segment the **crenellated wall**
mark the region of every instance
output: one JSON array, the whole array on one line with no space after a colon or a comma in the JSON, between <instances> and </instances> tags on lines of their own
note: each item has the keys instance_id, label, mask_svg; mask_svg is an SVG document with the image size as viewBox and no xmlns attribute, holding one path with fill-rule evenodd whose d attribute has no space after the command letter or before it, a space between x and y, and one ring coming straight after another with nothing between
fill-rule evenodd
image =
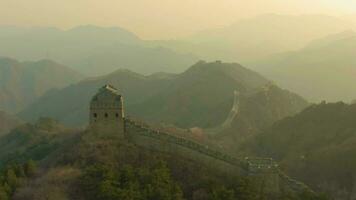
<instances>
[{"instance_id":1,"label":"crenellated wall","mask_svg":"<svg viewBox=\"0 0 356 200\"><path fill-rule=\"evenodd\" d=\"M241 168L237 167L239 161L227 155L223 154L208 147L197 143L193 141L178 137L162 132L156 131L135 123L132 121L126 120L125 126L126 134L130 141L140 146L154 150L170 153L194 160L212 167L216 169L221 169L222 172L231 174L240 175L246 172L246 170Z\"/></svg>"},{"instance_id":2,"label":"crenellated wall","mask_svg":"<svg viewBox=\"0 0 356 200\"><path fill-rule=\"evenodd\" d=\"M188 139L153 129L146 125L140 124L128 119L125 119L125 135L129 140L137 145L147 148L163 152L165 152L183 156L200 162L220 170L231 175L242 176L249 176L257 180L267 193L275 193L280 191L281 186L285 187L287 185L289 190L299 192L306 191L314 193L309 187L302 183L291 178L281 171L276 163L270 158L235 158L229 155L216 150L212 148Z\"/></svg>"}]
</instances>

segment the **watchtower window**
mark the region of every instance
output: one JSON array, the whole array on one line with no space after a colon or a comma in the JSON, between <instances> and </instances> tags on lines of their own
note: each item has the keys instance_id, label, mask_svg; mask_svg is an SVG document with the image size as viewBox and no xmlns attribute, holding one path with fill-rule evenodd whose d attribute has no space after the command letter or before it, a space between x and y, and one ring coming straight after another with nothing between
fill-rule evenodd
<instances>
[{"instance_id":1,"label":"watchtower window","mask_svg":"<svg viewBox=\"0 0 356 200\"><path fill-rule=\"evenodd\" d=\"M118 112L117 114L116 112L116 118L120 117L119 116Z\"/></svg>"},{"instance_id":2,"label":"watchtower window","mask_svg":"<svg viewBox=\"0 0 356 200\"><path fill-rule=\"evenodd\" d=\"M104 118L108 118L108 114L106 112L104 116L106 117Z\"/></svg>"},{"instance_id":3,"label":"watchtower window","mask_svg":"<svg viewBox=\"0 0 356 200\"><path fill-rule=\"evenodd\" d=\"M97 113L94 113L93 116L95 118L97 118Z\"/></svg>"}]
</instances>

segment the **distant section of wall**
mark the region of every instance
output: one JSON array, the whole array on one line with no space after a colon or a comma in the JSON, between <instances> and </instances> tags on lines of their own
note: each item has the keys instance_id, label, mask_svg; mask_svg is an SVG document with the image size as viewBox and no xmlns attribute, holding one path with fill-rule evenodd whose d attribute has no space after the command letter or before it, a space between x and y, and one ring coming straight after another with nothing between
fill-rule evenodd
<instances>
[{"instance_id":1,"label":"distant section of wall","mask_svg":"<svg viewBox=\"0 0 356 200\"><path fill-rule=\"evenodd\" d=\"M207 165L208 166L213 167L231 175L242 176L248 176L255 180L262 189L263 187L264 193L278 193L282 187L293 192L301 192L306 191L312 193L314 193L308 186L291 178L285 174L279 169L277 164L270 158L235 158L212 148L185 138L158 131L128 119L125 119L125 135L130 141L140 146L151 149L183 156Z\"/></svg>"},{"instance_id":2,"label":"distant section of wall","mask_svg":"<svg viewBox=\"0 0 356 200\"><path fill-rule=\"evenodd\" d=\"M182 156L186 158L198 161L216 169L220 169L226 173L238 175L242 174L247 175L246 168L241 168L241 165L238 164L240 161L220 152L198 143L188 140L184 138L177 137L163 132L156 131L135 123L134 121L126 120L125 126L126 134L131 142L143 147L158 151L170 153Z\"/></svg>"}]
</instances>

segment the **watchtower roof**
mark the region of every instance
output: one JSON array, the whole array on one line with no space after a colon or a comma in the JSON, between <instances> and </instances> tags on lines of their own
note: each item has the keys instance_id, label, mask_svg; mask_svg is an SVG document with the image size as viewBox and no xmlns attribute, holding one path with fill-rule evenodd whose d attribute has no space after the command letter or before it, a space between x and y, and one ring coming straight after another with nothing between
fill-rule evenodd
<instances>
[{"instance_id":1,"label":"watchtower roof","mask_svg":"<svg viewBox=\"0 0 356 200\"><path fill-rule=\"evenodd\" d=\"M108 84L105 85L98 91L103 92L104 91L108 91L117 95L119 95L119 91L113 86Z\"/></svg>"}]
</instances>

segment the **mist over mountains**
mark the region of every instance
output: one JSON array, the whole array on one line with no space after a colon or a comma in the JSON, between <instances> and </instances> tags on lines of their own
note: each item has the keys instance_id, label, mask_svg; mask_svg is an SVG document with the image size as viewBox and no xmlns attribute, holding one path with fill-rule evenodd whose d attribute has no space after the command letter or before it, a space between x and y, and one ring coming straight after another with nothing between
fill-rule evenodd
<instances>
[{"instance_id":1,"label":"mist over mountains","mask_svg":"<svg viewBox=\"0 0 356 200\"><path fill-rule=\"evenodd\" d=\"M191 52L203 58L220 58L224 60L233 60L246 65L270 79L283 88L296 92L311 101L315 102L323 100L332 101L350 101L356 98L354 73L355 69L354 53L355 49L354 32L356 25L350 20L322 15L307 15L295 16L270 14L261 16L250 19L242 20L228 27L203 32L184 40L168 41L162 41L161 43L182 52Z\"/></svg>"},{"instance_id":2,"label":"mist over mountains","mask_svg":"<svg viewBox=\"0 0 356 200\"><path fill-rule=\"evenodd\" d=\"M72 83L79 81L83 76L77 72L67 67L49 60L43 60L35 62L20 62L16 60L8 58L0 58L0 110L6 111L11 113L15 113L21 110L29 104L49 90L51 89L64 87Z\"/></svg>"},{"instance_id":3,"label":"mist over mountains","mask_svg":"<svg viewBox=\"0 0 356 200\"><path fill-rule=\"evenodd\" d=\"M166 48L160 47L146 47L143 40L140 39L132 33L123 29L117 27L111 28L105 28L88 25L78 27L65 31L54 28L36 28L0 27L0 44L2 47L0 51L0 55L11 57L22 60L31 60L50 59L69 66L85 75L101 75L109 73L119 68L128 68L134 71L146 74L162 71L171 72L180 72L184 70L183 66L189 66L198 60L195 56L186 54L180 54Z\"/></svg>"},{"instance_id":4,"label":"mist over mountains","mask_svg":"<svg viewBox=\"0 0 356 200\"><path fill-rule=\"evenodd\" d=\"M287 15L268 14L238 21L231 25L217 29L203 31L189 37L165 41L151 41L143 40L129 31L118 27L107 28L88 25L76 27L65 31L54 28L25 28L6 26L0 27L0 55L22 60L31 60L50 59L63 64L87 76L96 76L110 73L118 69L123 68L146 75L158 72L175 73L180 73L199 60L221 60L241 63L261 73L281 86L301 94L311 101L318 101L324 99L332 101L355 99L352 86L353 82L350 77L343 80L339 78L347 71L353 70L353 62L349 55L355 50L351 48L353 41L346 41L346 36L351 37L356 26L352 16L340 18L324 15ZM329 77L327 83L317 80L324 71L326 75L332 73L336 76ZM316 80L316 86L308 87L311 80ZM338 92L333 93L332 87L338 88ZM306 54L306 59L299 59ZM317 43L323 43L320 47Z\"/></svg>"},{"instance_id":5,"label":"mist over mountains","mask_svg":"<svg viewBox=\"0 0 356 200\"><path fill-rule=\"evenodd\" d=\"M131 116L151 122L169 124L185 128L189 128L197 126L205 128L219 126L227 117L233 103L234 91L239 91L242 98L247 98L246 102L254 102L254 106L249 106L246 113L258 112L249 117L248 125L255 126L252 120L263 121L268 118L268 124L289 115L293 115L308 105L306 101L294 94L278 89L279 93L268 93L264 87L269 84L268 80L256 73L243 67L239 64L215 62L210 63L198 62L183 73L173 76L146 76L125 70L121 70L102 77L88 79L60 90L52 90L22 111L19 115L28 121L35 121L41 117L51 117L69 125L83 125L87 124L88 107L91 96L103 85L108 83L117 86L125 99L126 113ZM262 97L256 93L271 94L267 98L275 98L274 106L263 109L265 113L259 115L257 108L268 105L267 101L258 101ZM287 104L279 114L265 111L269 109L276 111L276 104ZM280 99L282 94L291 97Z\"/></svg>"},{"instance_id":6,"label":"mist over mountains","mask_svg":"<svg viewBox=\"0 0 356 200\"><path fill-rule=\"evenodd\" d=\"M338 101L343 100L349 102L355 99L356 95L355 77L356 71L356 60L355 56L356 48L356 32L350 31L346 31L338 34L328 36L324 38L314 41L301 50L294 51L275 55L263 60L258 61L255 69L274 81L281 86L296 92L313 101L329 100L330 101Z\"/></svg>"},{"instance_id":7,"label":"mist over mountains","mask_svg":"<svg viewBox=\"0 0 356 200\"><path fill-rule=\"evenodd\" d=\"M219 29L206 30L184 39L173 41L162 41L162 44L170 47L178 51L194 53L204 59L220 59L228 61L236 61L245 64L255 60L286 51L296 50L302 48L313 40L350 29L356 28L355 24L347 20L342 19L325 15L287 15L267 14L243 20L240 20L233 24Z\"/></svg>"},{"instance_id":8,"label":"mist over mountains","mask_svg":"<svg viewBox=\"0 0 356 200\"><path fill-rule=\"evenodd\" d=\"M229 26L201 32L189 37L165 41L147 41L122 28L107 28L92 26L81 26L65 31L54 28L23 28L7 26L0 27L0 57L0 70L0 178L0 200L5 192L10 196L15 194L17 199L47 199L46 193L55 189L54 195L96 198L89 193L95 188L99 194L112 190L100 191L101 187L86 188L87 195L73 192L71 186L83 189L78 181L91 170L98 170L98 163L102 165L99 172L107 175L100 181L95 173L91 183L107 186L104 179L109 177L113 188L120 190L120 186L111 175L119 171L118 177L126 173L122 166L128 164L138 168L128 170L131 180L133 174L148 173L147 169L155 169L151 162L159 158L168 162L174 178L184 184L183 191L193 200L206 200L211 195L221 192L221 199L236 199L226 197L236 192L241 199L252 200L263 199L253 195L260 192L250 190L253 186L245 183L244 179L232 180L231 190L219 187L227 181L217 174L206 172L199 162L193 164L188 159L141 149L116 135L92 134L88 126L89 106L91 99L103 85L109 84L117 87L124 100L125 117L145 123L159 130L170 130L181 137L198 138L202 145L213 145L238 158L252 156L273 158L278 161L282 170L311 186L316 192L325 192L339 200L354 200L356 192L355 128L356 104L334 103L309 104L318 101L350 101L356 99L356 35L353 22L354 17L339 18L322 15L304 15L298 16L269 14L239 21ZM7 190L9 169L1 170L5 166L16 162L23 163L31 159L38 161L42 171L36 177L26 177L19 166L15 166L15 176L21 177L21 185L14 181L12 187L14 191ZM157 175L164 184L171 173L165 168L158 168ZM270 199L292 199L287 192L284 196ZM204 191L205 187L219 188L218 192L212 190ZM235 112L231 120L227 120L231 112ZM315 199L302 196L298 200ZM212 187L211 176L216 182ZM219 59L223 61L199 61ZM161 189L163 185L157 184L156 188Z\"/></svg>"}]
</instances>

